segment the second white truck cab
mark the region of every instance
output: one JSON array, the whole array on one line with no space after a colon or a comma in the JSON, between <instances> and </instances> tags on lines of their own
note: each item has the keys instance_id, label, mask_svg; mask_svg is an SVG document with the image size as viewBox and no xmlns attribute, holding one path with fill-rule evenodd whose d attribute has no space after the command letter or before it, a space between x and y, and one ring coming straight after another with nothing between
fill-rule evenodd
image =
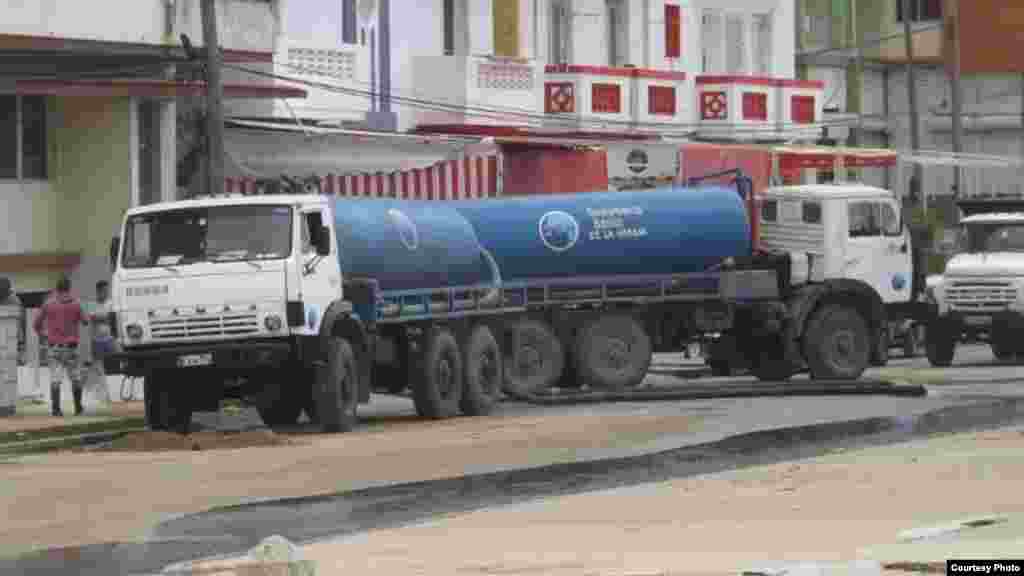
<instances>
[{"instance_id":1,"label":"second white truck cab","mask_svg":"<svg viewBox=\"0 0 1024 576\"><path fill-rule=\"evenodd\" d=\"M938 317L928 332L928 359L933 366L950 366L958 343L988 342L995 356L1002 360L1024 353L1024 346L1019 335L1024 327L1024 211L1009 210L1005 202L995 199L990 202L975 200L960 204L969 214L961 220L961 233L957 253L947 264L943 275L935 281L931 291L937 305Z\"/></svg>"}]
</instances>

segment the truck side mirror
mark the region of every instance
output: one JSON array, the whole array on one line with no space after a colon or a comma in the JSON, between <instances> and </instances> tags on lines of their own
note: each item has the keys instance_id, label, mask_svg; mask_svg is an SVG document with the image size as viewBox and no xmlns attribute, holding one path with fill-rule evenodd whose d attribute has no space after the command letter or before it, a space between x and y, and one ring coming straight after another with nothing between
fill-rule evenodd
<instances>
[{"instance_id":1,"label":"truck side mirror","mask_svg":"<svg viewBox=\"0 0 1024 576\"><path fill-rule=\"evenodd\" d=\"M110 255L109 253L111 269L113 270L116 269L117 260L120 246L120 238L116 236L111 239L110 246Z\"/></svg>"},{"instance_id":2,"label":"truck side mirror","mask_svg":"<svg viewBox=\"0 0 1024 576\"><path fill-rule=\"evenodd\" d=\"M319 256L326 256L330 254L330 229L326 226L321 226L320 232L317 236L316 249Z\"/></svg>"}]
</instances>

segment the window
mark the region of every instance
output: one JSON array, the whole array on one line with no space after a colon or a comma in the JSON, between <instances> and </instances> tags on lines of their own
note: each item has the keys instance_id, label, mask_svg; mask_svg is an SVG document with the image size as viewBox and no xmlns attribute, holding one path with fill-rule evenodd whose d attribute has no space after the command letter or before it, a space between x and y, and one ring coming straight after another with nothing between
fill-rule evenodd
<instances>
[{"instance_id":1,"label":"window","mask_svg":"<svg viewBox=\"0 0 1024 576\"><path fill-rule=\"evenodd\" d=\"M515 58L519 56L520 30L519 21L520 17L519 0L492 0L492 15L494 55L500 57Z\"/></svg>"},{"instance_id":2,"label":"window","mask_svg":"<svg viewBox=\"0 0 1024 576\"><path fill-rule=\"evenodd\" d=\"M896 209L892 204L886 203L880 204L881 220L881 227L884 235L892 237L902 235L901 223Z\"/></svg>"},{"instance_id":3,"label":"window","mask_svg":"<svg viewBox=\"0 0 1024 576\"><path fill-rule=\"evenodd\" d=\"M802 219L804 223L811 224L820 224L822 221L822 208L820 203L816 202L804 202L802 205Z\"/></svg>"},{"instance_id":4,"label":"window","mask_svg":"<svg viewBox=\"0 0 1024 576\"><path fill-rule=\"evenodd\" d=\"M772 27L773 14L754 14L752 26L754 53L754 74L764 76L770 76L773 74L772 65L773 48Z\"/></svg>"},{"instance_id":5,"label":"window","mask_svg":"<svg viewBox=\"0 0 1024 576\"><path fill-rule=\"evenodd\" d=\"M778 203L774 200L768 200L763 203L761 213L762 220L768 222L773 222L777 221L778 215Z\"/></svg>"},{"instance_id":6,"label":"window","mask_svg":"<svg viewBox=\"0 0 1024 576\"><path fill-rule=\"evenodd\" d=\"M323 223L321 211L310 212L305 214L302 229L302 250L305 255L315 251L315 247L322 229Z\"/></svg>"},{"instance_id":7,"label":"window","mask_svg":"<svg viewBox=\"0 0 1024 576\"><path fill-rule=\"evenodd\" d=\"M0 99L0 178L43 180L47 179L47 101L45 96L25 96L3 95Z\"/></svg>"},{"instance_id":8,"label":"window","mask_svg":"<svg viewBox=\"0 0 1024 576\"><path fill-rule=\"evenodd\" d=\"M910 18L912 22L918 22L942 20L942 0L910 0ZM903 0L896 0L896 18L897 22L904 22Z\"/></svg>"},{"instance_id":9,"label":"window","mask_svg":"<svg viewBox=\"0 0 1024 576\"><path fill-rule=\"evenodd\" d=\"M569 62L570 34L570 12L567 0L551 0L549 61L552 64L565 64Z\"/></svg>"},{"instance_id":10,"label":"window","mask_svg":"<svg viewBox=\"0 0 1024 576\"><path fill-rule=\"evenodd\" d=\"M624 0L607 0L608 46L608 66L619 67L629 64L628 44L628 11Z\"/></svg>"},{"instance_id":11,"label":"window","mask_svg":"<svg viewBox=\"0 0 1024 576\"><path fill-rule=\"evenodd\" d=\"M681 55L681 10L679 5L671 4L665 4L664 8L665 26L665 40L666 58L679 58Z\"/></svg>"},{"instance_id":12,"label":"window","mask_svg":"<svg viewBox=\"0 0 1024 576\"><path fill-rule=\"evenodd\" d=\"M443 45L443 50L445 55L455 55L455 49L454 12L454 0L443 0L442 21Z\"/></svg>"},{"instance_id":13,"label":"window","mask_svg":"<svg viewBox=\"0 0 1024 576\"><path fill-rule=\"evenodd\" d=\"M346 44L357 44L357 23L356 0L342 0L342 42Z\"/></svg>"},{"instance_id":14,"label":"window","mask_svg":"<svg viewBox=\"0 0 1024 576\"><path fill-rule=\"evenodd\" d=\"M881 235L881 230L879 225L880 215L879 204L871 202L853 202L849 204L848 212L849 216L849 238L876 237Z\"/></svg>"},{"instance_id":15,"label":"window","mask_svg":"<svg viewBox=\"0 0 1024 576\"><path fill-rule=\"evenodd\" d=\"M702 60L702 72L706 74L718 73L721 69L722 25L722 12L712 9L707 9L702 13L701 28Z\"/></svg>"},{"instance_id":16,"label":"window","mask_svg":"<svg viewBox=\"0 0 1024 576\"><path fill-rule=\"evenodd\" d=\"M746 74L748 69L747 56L746 28L743 15L731 14L726 17L726 70L728 74Z\"/></svg>"},{"instance_id":17,"label":"window","mask_svg":"<svg viewBox=\"0 0 1024 576\"><path fill-rule=\"evenodd\" d=\"M16 179L18 175L18 107L17 96L11 95L0 95L0 179Z\"/></svg>"}]
</instances>

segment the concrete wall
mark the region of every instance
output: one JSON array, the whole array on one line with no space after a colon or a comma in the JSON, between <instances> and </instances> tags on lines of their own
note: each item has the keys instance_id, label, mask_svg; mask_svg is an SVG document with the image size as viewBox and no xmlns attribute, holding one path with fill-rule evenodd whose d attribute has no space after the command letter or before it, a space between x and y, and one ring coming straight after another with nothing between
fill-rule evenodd
<instances>
[{"instance_id":1,"label":"concrete wall","mask_svg":"<svg viewBox=\"0 0 1024 576\"><path fill-rule=\"evenodd\" d=\"M3 9L3 17L0 21L0 32L6 33L110 41L156 44L164 43L167 24L166 0L105 0L101 4L76 0L19 0L7 2ZM273 51L276 34L277 1L235 0L219 0L218 7L219 40L222 46L228 49ZM177 34L186 33L197 45L202 43L200 0L173 0L174 34L170 37L177 43Z\"/></svg>"},{"instance_id":2,"label":"concrete wall","mask_svg":"<svg viewBox=\"0 0 1024 576\"><path fill-rule=\"evenodd\" d=\"M135 105L131 99L85 98L62 98L57 100L55 120L57 155L52 171L52 185L58 202L54 220L45 225L57 229L60 250L82 253L82 262L72 278L80 290L90 293L93 282L109 275L108 256L110 238L116 234L120 221L131 202L134 175L132 170L133 146L131 106Z\"/></svg>"}]
</instances>

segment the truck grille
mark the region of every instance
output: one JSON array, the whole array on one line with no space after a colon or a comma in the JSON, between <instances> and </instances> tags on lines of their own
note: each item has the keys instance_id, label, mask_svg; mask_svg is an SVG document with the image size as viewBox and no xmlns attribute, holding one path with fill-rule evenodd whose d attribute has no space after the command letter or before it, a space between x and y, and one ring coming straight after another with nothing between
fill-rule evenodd
<instances>
[{"instance_id":1,"label":"truck grille","mask_svg":"<svg viewBox=\"0 0 1024 576\"><path fill-rule=\"evenodd\" d=\"M1016 300L1016 291L1012 283L1003 281L955 281L946 291L947 298L950 305L958 309L981 311L998 310L1005 308Z\"/></svg>"},{"instance_id":2,"label":"truck grille","mask_svg":"<svg viewBox=\"0 0 1024 576\"><path fill-rule=\"evenodd\" d=\"M200 337L239 336L259 333L258 315L251 313L244 314L227 314L223 315L211 314L160 319L151 319L150 326L152 340L163 340Z\"/></svg>"}]
</instances>

